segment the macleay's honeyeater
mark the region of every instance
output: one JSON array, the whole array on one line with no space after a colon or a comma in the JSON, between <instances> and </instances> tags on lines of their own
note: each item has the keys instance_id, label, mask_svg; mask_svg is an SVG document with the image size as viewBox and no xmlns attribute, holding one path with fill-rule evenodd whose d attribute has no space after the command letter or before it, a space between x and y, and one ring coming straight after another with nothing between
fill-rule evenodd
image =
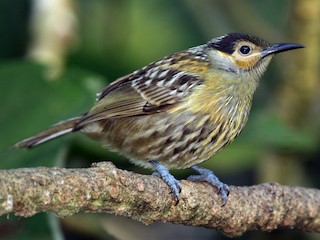
<instances>
[{"instance_id":1,"label":"macleay's honeyeater","mask_svg":"<svg viewBox=\"0 0 320 240\"><path fill-rule=\"evenodd\" d=\"M217 187L225 205L229 191L227 184L223 183L209 170L196 166L214 155L224 147L234 140L246 124L250 111L253 95L263 74L274 54L303 47L303 45L292 43L283 43L271 44L257 37L248 34L238 33L231 33L213 39L205 44L167 56L115 81L105 88L99 95L96 103L91 110L80 116L63 121L40 133L15 144L19 148L31 148L47 141L65 134L79 131L92 138L100 141L109 148L121 153L130 159L133 163L155 169L157 174L169 185L177 202L180 190L180 182L169 173L169 169L190 168L200 174L191 176L187 180L196 181L206 181Z\"/></svg>"}]
</instances>

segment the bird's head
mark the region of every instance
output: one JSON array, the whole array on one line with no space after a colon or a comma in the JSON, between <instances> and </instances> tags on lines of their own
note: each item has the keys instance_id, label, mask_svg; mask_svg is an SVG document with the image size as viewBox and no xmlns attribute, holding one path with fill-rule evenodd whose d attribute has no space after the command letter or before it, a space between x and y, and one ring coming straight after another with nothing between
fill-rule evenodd
<instances>
[{"instance_id":1,"label":"bird's head","mask_svg":"<svg viewBox=\"0 0 320 240\"><path fill-rule=\"evenodd\" d=\"M258 80L265 71L273 56L278 53L304 47L303 45L294 43L279 43L271 44L260 38L252 35L241 33L230 33L213 39L209 42L207 44L209 58L213 67L231 74L235 74L241 77Z\"/></svg>"}]
</instances>

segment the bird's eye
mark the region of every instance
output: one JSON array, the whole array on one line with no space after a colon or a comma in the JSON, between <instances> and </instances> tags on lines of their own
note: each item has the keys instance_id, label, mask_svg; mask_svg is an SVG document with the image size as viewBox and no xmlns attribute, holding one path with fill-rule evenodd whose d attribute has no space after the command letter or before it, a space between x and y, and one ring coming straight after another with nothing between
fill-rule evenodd
<instances>
[{"instance_id":1,"label":"bird's eye","mask_svg":"<svg viewBox=\"0 0 320 240\"><path fill-rule=\"evenodd\" d=\"M240 47L239 51L241 55L248 55L251 51L251 47L247 45L244 45Z\"/></svg>"}]
</instances>

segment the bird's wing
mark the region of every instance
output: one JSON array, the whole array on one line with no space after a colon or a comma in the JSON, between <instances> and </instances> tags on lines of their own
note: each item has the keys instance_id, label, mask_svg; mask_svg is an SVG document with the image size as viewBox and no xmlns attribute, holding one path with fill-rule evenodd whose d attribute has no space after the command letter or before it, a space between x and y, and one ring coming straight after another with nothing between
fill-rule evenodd
<instances>
[{"instance_id":1,"label":"bird's wing","mask_svg":"<svg viewBox=\"0 0 320 240\"><path fill-rule=\"evenodd\" d=\"M96 104L79 123L75 128L80 128L89 123L110 118L117 118L141 115L152 114L160 112L177 103L182 98L189 94L195 86L202 84L203 80L202 77L194 73L186 71L181 71L174 68L174 64L177 60L174 61L170 56L153 63L133 73L119 79L112 83L101 92L99 96Z\"/></svg>"}]
</instances>

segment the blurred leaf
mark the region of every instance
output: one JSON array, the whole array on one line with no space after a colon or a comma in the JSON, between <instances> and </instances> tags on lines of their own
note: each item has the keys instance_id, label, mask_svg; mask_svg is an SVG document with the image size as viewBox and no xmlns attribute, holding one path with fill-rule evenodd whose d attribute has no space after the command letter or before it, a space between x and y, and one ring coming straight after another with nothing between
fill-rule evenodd
<instances>
[{"instance_id":1,"label":"blurred leaf","mask_svg":"<svg viewBox=\"0 0 320 240\"><path fill-rule=\"evenodd\" d=\"M0 238L8 240L29 240L51 239L50 229L49 228L47 214L45 213L41 213L36 215L31 218L25 218L17 217L13 215L9 215L0 217Z\"/></svg>"},{"instance_id":2,"label":"blurred leaf","mask_svg":"<svg viewBox=\"0 0 320 240\"><path fill-rule=\"evenodd\" d=\"M234 172L238 172L242 170L251 168L256 162L260 155L261 156L263 152L263 148L256 146L250 142L246 141L241 138L239 138L232 143L224 149L219 153L203 164L204 167L222 172L227 172L229 173Z\"/></svg>"},{"instance_id":3,"label":"blurred leaf","mask_svg":"<svg viewBox=\"0 0 320 240\"><path fill-rule=\"evenodd\" d=\"M20 166L25 166L52 165L59 153L58 149L66 145L67 138L63 138L59 141L55 141L29 151L19 150L12 147L15 143L40 131L59 121L82 114L90 109L95 100L96 92L102 88L101 78L93 74L77 69L70 68L64 75L54 81L48 81L43 77L44 69L40 66L30 62L24 61L18 61L7 63L0 63L0 91L2 102L0 109L2 115L0 119L0 131L2 136L0 140L0 144L1 168L14 168Z\"/></svg>"},{"instance_id":4,"label":"blurred leaf","mask_svg":"<svg viewBox=\"0 0 320 240\"><path fill-rule=\"evenodd\" d=\"M255 114L253 114L250 126L250 129L245 136L257 145L263 146L266 148L270 147L292 151L311 151L316 149L318 140L317 133L309 129L303 128L296 129L291 127L274 114L267 111L263 111Z\"/></svg>"}]
</instances>

